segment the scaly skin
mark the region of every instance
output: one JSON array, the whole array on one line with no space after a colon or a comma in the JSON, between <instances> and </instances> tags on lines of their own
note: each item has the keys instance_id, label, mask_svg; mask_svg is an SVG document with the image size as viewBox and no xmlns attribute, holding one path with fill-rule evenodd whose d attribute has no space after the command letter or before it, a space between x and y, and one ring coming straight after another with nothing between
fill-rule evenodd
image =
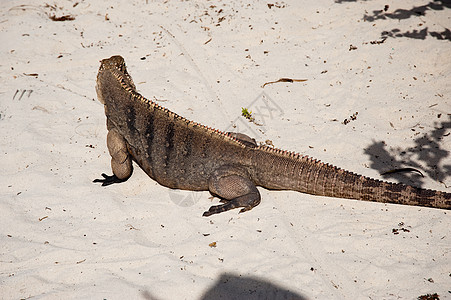
<instances>
[{"instance_id":1,"label":"scaly skin","mask_svg":"<svg viewBox=\"0 0 451 300\"><path fill-rule=\"evenodd\" d=\"M101 174L105 178L93 180L104 185L126 181L133 172L132 159L154 180L169 188L199 191L207 190L221 199L222 205L213 206L202 215L207 216L240 207L242 212L251 209L260 203L260 195L256 186L279 190L291 190L316 195L380 202L422 206L446 209L451 209L451 193L417 188L407 185L386 182L365 177L295 153L264 146L258 146L253 139L243 134L225 133L188 120L164 108L140 95L126 69L124 59L118 55L102 60L98 74L96 88L99 101L104 104L108 131L107 144L111 157L112 176Z\"/></svg>"}]
</instances>

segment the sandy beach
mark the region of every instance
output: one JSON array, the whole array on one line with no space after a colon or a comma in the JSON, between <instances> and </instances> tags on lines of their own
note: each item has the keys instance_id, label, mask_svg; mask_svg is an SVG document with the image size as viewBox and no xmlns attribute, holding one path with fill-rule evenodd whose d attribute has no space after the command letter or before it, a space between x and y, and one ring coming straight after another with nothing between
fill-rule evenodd
<instances>
[{"instance_id":1,"label":"sandy beach","mask_svg":"<svg viewBox=\"0 0 451 300\"><path fill-rule=\"evenodd\" d=\"M257 142L300 153L366 176L451 193L451 4L447 1L331 1L174 1L10 1L0 2L1 63L0 68L0 299L415 299L425 297L451 298L451 216L447 210L321 197L289 191L271 191L259 187L263 202L243 215L234 210L204 218L201 214L219 201L207 192L172 190L157 184L136 165L132 177L126 182L106 187L91 182L103 173L111 174L110 158L106 144L107 129L103 105L97 100L95 85L100 60L115 55L123 56L139 93L186 118L223 131L239 131L255 138ZM385 175L381 173L398 168L413 168L420 171ZM243 107L252 113L254 123L241 116Z\"/></svg>"}]
</instances>

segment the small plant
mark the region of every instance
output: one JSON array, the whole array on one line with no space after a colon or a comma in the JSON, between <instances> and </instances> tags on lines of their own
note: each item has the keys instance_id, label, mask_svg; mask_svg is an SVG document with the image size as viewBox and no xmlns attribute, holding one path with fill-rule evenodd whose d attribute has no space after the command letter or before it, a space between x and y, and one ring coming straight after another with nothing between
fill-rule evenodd
<instances>
[{"instance_id":1,"label":"small plant","mask_svg":"<svg viewBox=\"0 0 451 300\"><path fill-rule=\"evenodd\" d=\"M252 115L252 111L248 111L248 109L242 107L242 113L241 111L242 116L249 120L250 122L254 122L255 120L255 119Z\"/></svg>"}]
</instances>

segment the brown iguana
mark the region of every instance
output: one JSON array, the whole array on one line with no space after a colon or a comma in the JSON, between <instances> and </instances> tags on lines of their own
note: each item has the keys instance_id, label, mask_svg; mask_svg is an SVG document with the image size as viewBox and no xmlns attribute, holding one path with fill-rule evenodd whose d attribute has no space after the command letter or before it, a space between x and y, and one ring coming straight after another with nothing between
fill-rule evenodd
<instances>
[{"instance_id":1,"label":"brown iguana","mask_svg":"<svg viewBox=\"0 0 451 300\"><path fill-rule=\"evenodd\" d=\"M108 130L107 145L111 158L112 176L102 174L103 178L93 182L101 182L102 186L125 181L132 175L132 159L153 179L162 185L170 188L197 191L207 190L221 199L222 205L213 206L202 215L207 216L240 207L242 212L249 210L259 204L261 198L256 186L277 190L292 190L310 194L361 200L423 206L446 209L451 209L451 193L417 188L407 185L382 181L356 174L299 154L256 144L255 140L243 134L225 133L188 120L145 98L138 93L121 56L113 56L102 61L98 72L96 89L99 101L104 104Z\"/></svg>"}]
</instances>

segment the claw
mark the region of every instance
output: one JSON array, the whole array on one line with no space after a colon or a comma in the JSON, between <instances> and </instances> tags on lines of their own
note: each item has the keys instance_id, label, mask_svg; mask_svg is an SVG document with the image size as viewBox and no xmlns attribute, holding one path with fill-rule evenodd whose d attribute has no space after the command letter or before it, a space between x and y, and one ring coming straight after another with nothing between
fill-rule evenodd
<instances>
[{"instance_id":1,"label":"claw","mask_svg":"<svg viewBox=\"0 0 451 300\"><path fill-rule=\"evenodd\" d=\"M210 215L214 214L209 211L205 211L202 216L205 217L212 216Z\"/></svg>"},{"instance_id":2,"label":"claw","mask_svg":"<svg viewBox=\"0 0 451 300\"><path fill-rule=\"evenodd\" d=\"M206 210L203 214L204 217L206 217L226 211L231 209L233 209L229 207L228 209L226 206L228 204L223 204L221 205L211 206L207 212Z\"/></svg>"},{"instance_id":3,"label":"claw","mask_svg":"<svg viewBox=\"0 0 451 300\"><path fill-rule=\"evenodd\" d=\"M103 179L97 179L93 180L94 183L98 183L98 182L102 183L102 186L107 186L116 183L120 183L126 181L126 179L120 179L115 175L114 174L110 176L105 174L106 173L102 173L101 176L105 178Z\"/></svg>"}]
</instances>

